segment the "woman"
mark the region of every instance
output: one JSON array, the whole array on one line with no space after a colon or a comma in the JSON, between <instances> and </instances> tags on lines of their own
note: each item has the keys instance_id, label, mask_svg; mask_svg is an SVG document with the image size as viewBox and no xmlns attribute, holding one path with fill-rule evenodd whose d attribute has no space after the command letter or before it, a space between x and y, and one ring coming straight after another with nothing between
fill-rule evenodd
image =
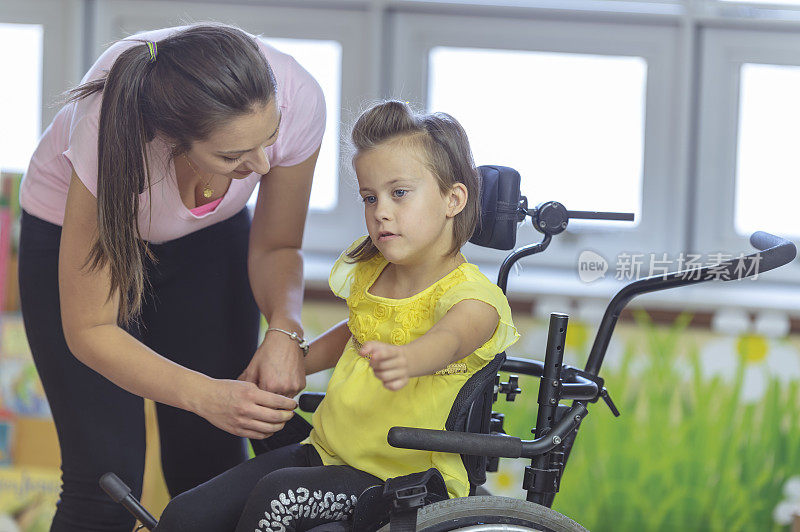
<instances>
[{"instance_id":1,"label":"woman","mask_svg":"<svg viewBox=\"0 0 800 532\"><path fill-rule=\"evenodd\" d=\"M293 414L295 394L304 387L302 327L300 321L303 263L300 250L312 176L325 124L325 105L318 83L291 58L240 30L224 25L197 25L142 33L115 43L100 57L42 137L23 182L20 201L23 208L20 251L20 285L23 316L33 355L52 409L62 453L62 493L51 531L131 531L132 519L98 489L97 480L105 471L115 471L140 495L144 461L143 396L157 402L163 468L170 495L176 495L241 462L246 457L242 437L262 439L281 429ZM245 205L257 183L261 184L252 225ZM259 309L271 326L262 344L258 345Z\"/></svg>"}]
</instances>

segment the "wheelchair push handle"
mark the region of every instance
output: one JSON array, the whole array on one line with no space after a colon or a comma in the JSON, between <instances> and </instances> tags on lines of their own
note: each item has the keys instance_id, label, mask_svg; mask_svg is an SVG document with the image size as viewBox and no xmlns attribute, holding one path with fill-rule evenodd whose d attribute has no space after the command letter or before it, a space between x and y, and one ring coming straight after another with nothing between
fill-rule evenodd
<instances>
[{"instance_id":1,"label":"wheelchair push handle","mask_svg":"<svg viewBox=\"0 0 800 532\"><path fill-rule=\"evenodd\" d=\"M655 275L634 281L621 289L608 305L600 325L584 371L594 375L599 373L615 324L623 309L631 299L641 294L714 280L733 281L755 276L782 266L790 262L796 257L797 251L794 243L784 238L761 231L752 234L750 241L751 245L760 251L696 269L688 269L672 272L665 275Z\"/></svg>"},{"instance_id":2,"label":"wheelchair push handle","mask_svg":"<svg viewBox=\"0 0 800 532\"><path fill-rule=\"evenodd\" d=\"M796 257L797 251L794 243L784 238L762 231L757 231L750 236L750 244L759 251L733 258L698 269L694 281L699 282L711 280L720 280L724 281L739 280L749 277L753 277L787 264ZM666 278L684 278L690 270L683 270L672 274ZM645 279L653 279L661 276L653 276Z\"/></svg>"},{"instance_id":3,"label":"wheelchair push handle","mask_svg":"<svg viewBox=\"0 0 800 532\"><path fill-rule=\"evenodd\" d=\"M131 489L113 472L106 472L99 480L99 485L112 500L122 505L148 530L152 530L157 526L158 522L139 502L131 493Z\"/></svg>"},{"instance_id":4,"label":"wheelchair push handle","mask_svg":"<svg viewBox=\"0 0 800 532\"><path fill-rule=\"evenodd\" d=\"M757 252L732 258L694 270L688 269L677 271L664 275L654 275L634 282L625 287L632 295L712 280L732 281L752 277L788 264L796 257L797 252L795 244L789 240L763 231L757 231L750 236L750 244L759 251Z\"/></svg>"},{"instance_id":5,"label":"wheelchair push handle","mask_svg":"<svg viewBox=\"0 0 800 532\"><path fill-rule=\"evenodd\" d=\"M586 406L582 402L577 402L548 433L534 440L526 440L502 434L481 434L403 427L392 427L389 431L387 440L392 447L467 455L510 458L530 458L550 451L561 443L575 429L588 412Z\"/></svg>"},{"instance_id":6,"label":"wheelchair push handle","mask_svg":"<svg viewBox=\"0 0 800 532\"><path fill-rule=\"evenodd\" d=\"M108 472L101 476L99 483L101 487L105 492L114 502L119 503L131 494L131 490L115 473Z\"/></svg>"},{"instance_id":7,"label":"wheelchair push handle","mask_svg":"<svg viewBox=\"0 0 800 532\"><path fill-rule=\"evenodd\" d=\"M750 236L750 244L760 252L747 256L755 259L756 255L760 257L758 265L758 273L762 273L782 266L792 261L796 257L797 253L796 247L794 243L784 238L762 231L757 231Z\"/></svg>"},{"instance_id":8,"label":"wheelchair push handle","mask_svg":"<svg viewBox=\"0 0 800 532\"><path fill-rule=\"evenodd\" d=\"M298 405L300 410L306 412L315 412L319 405L325 397L325 392L303 392L298 399Z\"/></svg>"}]
</instances>

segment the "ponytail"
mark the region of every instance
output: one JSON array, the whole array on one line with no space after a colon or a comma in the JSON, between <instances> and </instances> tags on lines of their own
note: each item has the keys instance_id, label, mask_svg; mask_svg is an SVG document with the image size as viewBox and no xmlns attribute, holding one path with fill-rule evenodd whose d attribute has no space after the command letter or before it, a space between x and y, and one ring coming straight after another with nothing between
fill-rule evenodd
<instances>
[{"instance_id":1,"label":"ponytail","mask_svg":"<svg viewBox=\"0 0 800 532\"><path fill-rule=\"evenodd\" d=\"M153 138L153 132L147 132L142 110L142 87L150 69L150 54L146 46L135 46L124 51L116 60L105 78L91 82L72 91L70 100L76 100L102 90L103 95L100 114L98 138L97 213L98 233L86 263L91 272L107 266L110 270L110 286L109 299L116 293L120 299L118 320L125 325L141 312L141 297L144 291L145 279L143 257L154 258L141 237L138 222L139 196L150 183L145 144Z\"/></svg>"}]
</instances>

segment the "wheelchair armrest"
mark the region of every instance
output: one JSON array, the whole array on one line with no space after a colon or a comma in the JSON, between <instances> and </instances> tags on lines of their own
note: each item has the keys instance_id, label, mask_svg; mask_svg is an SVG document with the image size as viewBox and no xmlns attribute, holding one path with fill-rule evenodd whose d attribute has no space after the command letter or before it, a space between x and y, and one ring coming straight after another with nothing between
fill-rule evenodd
<instances>
[{"instance_id":1,"label":"wheelchair armrest","mask_svg":"<svg viewBox=\"0 0 800 532\"><path fill-rule=\"evenodd\" d=\"M315 412L321 402L325 396L325 392L303 392L298 399L298 405L300 409L305 412Z\"/></svg>"},{"instance_id":2,"label":"wheelchair armrest","mask_svg":"<svg viewBox=\"0 0 800 532\"><path fill-rule=\"evenodd\" d=\"M547 434L533 440L526 440L501 434L484 434L402 427L392 427L389 431L387 439L389 444L394 447L439 452L447 452L465 455L513 458L523 457L528 458L548 452L561 443L567 435L574 431L582 420L588 413L586 406L580 402L576 402Z\"/></svg>"},{"instance_id":3,"label":"wheelchair armrest","mask_svg":"<svg viewBox=\"0 0 800 532\"><path fill-rule=\"evenodd\" d=\"M513 437L500 434L483 434L404 427L392 427L389 431L387 441L393 447L480 456L494 456L510 458L517 458L521 456L522 450L522 442L520 438Z\"/></svg>"}]
</instances>

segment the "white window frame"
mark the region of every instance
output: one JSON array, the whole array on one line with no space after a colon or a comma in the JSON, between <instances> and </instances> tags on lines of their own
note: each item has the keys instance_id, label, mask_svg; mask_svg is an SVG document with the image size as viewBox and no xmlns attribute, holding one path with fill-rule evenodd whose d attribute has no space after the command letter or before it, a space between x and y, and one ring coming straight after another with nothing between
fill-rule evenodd
<instances>
[{"instance_id":1,"label":"white window frame","mask_svg":"<svg viewBox=\"0 0 800 532\"><path fill-rule=\"evenodd\" d=\"M475 47L640 56L648 60L648 77L644 163L642 238L634 239L629 235L568 234L557 237L546 254L527 260L521 276L511 276L515 294L558 294L579 297L607 297L620 282L580 283L574 265L580 248L595 249L611 260L619 251L701 252L751 249L746 240L735 235L732 214L738 104L738 72L740 62L780 63L780 54L800 55L794 34L800 30L800 7L725 2L720 0L321 0L236 0L234 4L219 0L1 0L0 22L44 24L42 130L58 111L57 96L74 85L106 45L134 30L162 27L199 20L228 21L269 37L336 40L342 44L341 140L365 104L379 97L402 98L425 105L428 51L435 46ZM308 285L324 286L332 260L351 239L364 232L362 210L356 199L352 169L343 154L339 167L339 204L332 213L310 212L304 242ZM666 308L712 308L718 304L759 308L783 308L800 313L797 264L773 273L762 282L722 288L708 285L643 296ZM492 278L505 253L468 246L467 253ZM739 63L731 67L729 54L736 46L762 50L765 54L731 56ZM528 225L519 232L519 245L541 238ZM532 204L545 199L525 191Z\"/></svg>"},{"instance_id":2,"label":"white window frame","mask_svg":"<svg viewBox=\"0 0 800 532\"><path fill-rule=\"evenodd\" d=\"M557 236L543 255L528 259L533 265L554 267L569 270L577 280L577 256L585 249L601 250L611 264L619 253L667 253L672 256L683 250L687 182L686 175L674 156L679 144L679 99L673 96L681 87L681 77L678 68L679 28L676 20L670 17L662 18L659 23L625 24L530 18L526 20L409 14L397 14L392 18L393 65L390 86L394 96L425 105L428 87L427 66L430 50L437 46L500 49L642 57L647 61L647 80L644 139L642 198L642 216L636 229L578 231ZM503 253L470 245L465 250L471 259L495 264ZM518 245L541 240L541 235L528 222L518 231ZM545 200L561 200L570 208L565 198L537 198L535 191L523 190L532 207ZM477 164L503 164L503 161L476 161ZM487 112L491 112L491 102L485 102Z\"/></svg>"},{"instance_id":3,"label":"white window frame","mask_svg":"<svg viewBox=\"0 0 800 532\"><path fill-rule=\"evenodd\" d=\"M699 130L695 208L694 219L700 221L694 231L693 249L697 252L719 251L732 252L753 252L747 238L736 233L735 226L735 207L737 150L738 146L740 71L743 63L757 63L800 66L800 34L786 32L736 28L704 28L700 101L702 116ZM766 275L764 281L777 282L800 286L800 263L796 262Z\"/></svg>"},{"instance_id":4,"label":"white window frame","mask_svg":"<svg viewBox=\"0 0 800 532\"><path fill-rule=\"evenodd\" d=\"M764 15L782 18L796 16L800 8L800 4L794 5L782 4L775 2L737 1L713 0L699 0L706 3L706 8L712 13L725 16L739 16L750 19L756 20Z\"/></svg>"},{"instance_id":5,"label":"white window frame","mask_svg":"<svg viewBox=\"0 0 800 532\"><path fill-rule=\"evenodd\" d=\"M60 108L59 102L64 92L76 84L82 76L81 67L84 28L83 19L83 2L79 0L1 0L0 5L0 23L38 24L43 26L41 113L40 131L43 132L53 119ZM2 53L14 53L7 50Z\"/></svg>"},{"instance_id":6,"label":"white window frame","mask_svg":"<svg viewBox=\"0 0 800 532\"><path fill-rule=\"evenodd\" d=\"M199 3L162 0L142 0L133 2L124 0L105 0L95 3L93 18L96 31L93 57L97 57L111 43L134 32L207 20L234 24L246 30L264 37L333 40L342 44L342 59L339 138L343 138L347 126L353 123L364 99L363 95L374 91L369 70L363 67L371 64L371 33L364 30L370 20L368 11L361 9L333 9L214 3ZM351 168L340 143L338 190L339 200L335 208L329 211L310 211L307 217L303 249L320 255L324 264L311 271L319 270L318 277L331 264L336 255L358 236L364 233L362 216L354 216L352 204L347 198L357 195ZM326 135L335 134L326 130Z\"/></svg>"}]
</instances>

